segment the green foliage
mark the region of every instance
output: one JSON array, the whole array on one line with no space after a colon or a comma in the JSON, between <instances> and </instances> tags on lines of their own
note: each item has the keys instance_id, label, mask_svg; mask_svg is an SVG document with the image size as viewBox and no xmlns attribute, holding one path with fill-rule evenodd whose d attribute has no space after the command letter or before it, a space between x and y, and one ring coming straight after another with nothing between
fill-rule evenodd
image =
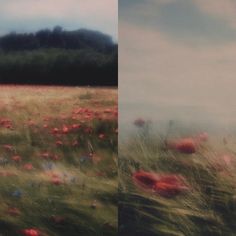
<instances>
[{"instance_id":1,"label":"green foliage","mask_svg":"<svg viewBox=\"0 0 236 236\"><path fill-rule=\"evenodd\" d=\"M57 27L53 31L43 30L33 34L10 34L0 38L0 83L27 84L44 84L79 85L108 85L116 86L118 78L118 52L117 45L113 43L109 36L104 35L101 33L82 29L77 31L64 31Z\"/></svg>"}]
</instances>

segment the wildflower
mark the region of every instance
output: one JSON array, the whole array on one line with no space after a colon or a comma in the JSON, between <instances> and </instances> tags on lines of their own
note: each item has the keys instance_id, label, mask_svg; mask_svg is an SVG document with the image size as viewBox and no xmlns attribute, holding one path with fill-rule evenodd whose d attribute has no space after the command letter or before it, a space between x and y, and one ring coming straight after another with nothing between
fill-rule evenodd
<instances>
[{"instance_id":1,"label":"wildflower","mask_svg":"<svg viewBox=\"0 0 236 236\"><path fill-rule=\"evenodd\" d=\"M176 146L176 150L178 150L178 151L183 153L190 154L195 153L197 148L196 141L194 139L190 138L183 138L185 139L180 139L182 140L177 141Z\"/></svg>"},{"instance_id":2,"label":"wildflower","mask_svg":"<svg viewBox=\"0 0 236 236\"><path fill-rule=\"evenodd\" d=\"M99 139L104 139L105 138L105 134L101 133L100 135L99 133Z\"/></svg>"},{"instance_id":3,"label":"wildflower","mask_svg":"<svg viewBox=\"0 0 236 236\"><path fill-rule=\"evenodd\" d=\"M136 185L143 188L143 189L151 191L158 194L163 197L173 197L179 194L188 189L187 185L186 185L183 177L182 176L172 175L159 175L155 173L142 171L138 171L133 174L133 179Z\"/></svg>"},{"instance_id":4,"label":"wildflower","mask_svg":"<svg viewBox=\"0 0 236 236\"><path fill-rule=\"evenodd\" d=\"M183 182L185 182L182 176L172 175L167 175L160 177L160 179L155 183L154 190L157 193L161 196L164 197L173 197L179 194L188 189L187 185Z\"/></svg>"},{"instance_id":5,"label":"wildflower","mask_svg":"<svg viewBox=\"0 0 236 236\"><path fill-rule=\"evenodd\" d=\"M9 162L7 158L3 157L0 157L0 165L5 165Z\"/></svg>"},{"instance_id":6,"label":"wildflower","mask_svg":"<svg viewBox=\"0 0 236 236\"><path fill-rule=\"evenodd\" d=\"M3 148L8 151L12 151L13 149L13 145L8 144L4 144L6 145L3 145Z\"/></svg>"},{"instance_id":7,"label":"wildflower","mask_svg":"<svg viewBox=\"0 0 236 236\"><path fill-rule=\"evenodd\" d=\"M69 128L68 127L64 125L62 129L63 134L67 134L69 132Z\"/></svg>"},{"instance_id":8,"label":"wildflower","mask_svg":"<svg viewBox=\"0 0 236 236\"><path fill-rule=\"evenodd\" d=\"M64 182L58 177L53 177L51 181L52 183L52 184L56 185L60 185Z\"/></svg>"},{"instance_id":9,"label":"wildflower","mask_svg":"<svg viewBox=\"0 0 236 236\"><path fill-rule=\"evenodd\" d=\"M57 128L53 128L51 132L53 133L51 134L58 134L59 133L59 129Z\"/></svg>"},{"instance_id":10,"label":"wildflower","mask_svg":"<svg viewBox=\"0 0 236 236\"><path fill-rule=\"evenodd\" d=\"M12 208L8 208L7 213L8 214L12 216L19 216L21 213L19 209L14 207Z\"/></svg>"},{"instance_id":11,"label":"wildflower","mask_svg":"<svg viewBox=\"0 0 236 236\"><path fill-rule=\"evenodd\" d=\"M30 163L25 164L23 167L25 170L32 170L33 169L33 165Z\"/></svg>"},{"instance_id":12,"label":"wildflower","mask_svg":"<svg viewBox=\"0 0 236 236\"><path fill-rule=\"evenodd\" d=\"M15 155L14 157L13 155L11 159L15 162L21 162L22 158L18 155Z\"/></svg>"},{"instance_id":13,"label":"wildflower","mask_svg":"<svg viewBox=\"0 0 236 236\"><path fill-rule=\"evenodd\" d=\"M134 125L138 127L143 127L145 124L145 120L141 119L143 118L139 118L134 121Z\"/></svg>"},{"instance_id":14,"label":"wildflower","mask_svg":"<svg viewBox=\"0 0 236 236\"><path fill-rule=\"evenodd\" d=\"M42 166L42 167L45 171L54 169L55 167L55 165L51 162L45 162L47 163L43 163Z\"/></svg>"},{"instance_id":15,"label":"wildflower","mask_svg":"<svg viewBox=\"0 0 236 236\"><path fill-rule=\"evenodd\" d=\"M185 138L175 141L167 141L167 147L171 149L174 149L182 153L189 154L195 153L196 152L198 143L192 138Z\"/></svg>"},{"instance_id":16,"label":"wildflower","mask_svg":"<svg viewBox=\"0 0 236 236\"><path fill-rule=\"evenodd\" d=\"M72 124L71 128L74 130L76 130L80 128L82 126L79 124Z\"/></svg>"},{"instance_id":17,"label":"wildflower","mask_svg":"<svg viewBox=\"0 0 236 236\"><path fill-rule=\"evenodd\" d=\"M36 229L23 229L25 230L21 230L21 234L25 236L40 236L41 235L39 231Z\"/></svg>"},{"instance_id":18,"label":"wildflower","mask_svg":"<svg viewBox=\"0 0 236 236\"><path fill-rule=\"evenodd\" d=\"M57 146L62 146L63 144L64 143L60 140L56 141L56 143Z\"/></svg>"},{"instance_id":19,"label":"wildflower","mask_svg":"<svg viewBox=\"0 0 236 236\"><path fill-rule=\"evenodd\" d=\"M48 159L50 156L51 155L47 152L45 152L41 154L41 157L45 159Z\"/></svg>"},{"instance_id":20,"label":"wildflower","mask_svg":"<svg viewBox=\"0 0 236 236\"><path fill-rule=\"evenodd\" d=\"M20 189L18 189L12 192L12 196L17 198L21 198L23 193L22 192Z\"/></svg>"},{"instance_id":21,"label":"wildflower","mask_svg":"<svg viewBox=\"0 0 236 236\"><path fill-rule=\"evenodd\" d=\"M151 172L139 171L137 172L135 172L132 177L133 177L134 182L138 185L144 188L150 189L154 189L153 188L158 179L158 176L155 174Z\"/></svg>"}]
</instances>

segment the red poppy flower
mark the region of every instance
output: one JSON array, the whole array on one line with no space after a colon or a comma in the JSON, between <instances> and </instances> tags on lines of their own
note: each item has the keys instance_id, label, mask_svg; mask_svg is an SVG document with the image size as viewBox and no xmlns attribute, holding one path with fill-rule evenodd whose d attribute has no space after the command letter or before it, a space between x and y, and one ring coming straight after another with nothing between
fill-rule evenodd
<instances>
[{"instance_id":1,"label":"red poppy flower","mask_svg":"<svg viewBox=\"0 0 236 236\"><path fill-rule=\"evenodd\" d=\"M197 149L197 144L195 140L191 138L186 138L182 139L176 142L175 147L177 151L178 149L178 151L183 153L190 154L195 153Z\"/></svg>"},{"instance_id":2,"label":"red poppy flower","mask_svg":"<svg viewBox=\"0 0 236 236\"><path fill-rule=\"evenodd\" d=\"M137 171L139 172L135 172L132 177L133 177L134 182L139 186L140 186L144 188L152 190L154 187L159 178L158 175L157 175L154 173L142 171Z\"/></svg>"},{"instance_id":3,"label":"red poppy flower","mask_svg":"<svg viewBox=\"0 0 236 236\"><path fill-rule=\"evenodd\" d=\"M173 197L187 190L188 188L183 177L182 176L174 175L160 175L150 172L140 171L133 173L133 179L136 185L137 185L145 190L151 191L156 193L163 197Z\"/></svg>"},{"instance_id":4,"label":"red poppy flower","mask_svg":"<svg viewBox=\"0 0 236 236\"><path fill-rule=\"evenodd\" d=\"M72 124L71 128L74 130L76 130L80 128L82 126L79 124Z\"/></svg>"},{"instance_id":5,"label":"red poppy flower","mask_svg":"<svg viewBox=\"0 0 236 236\"><path fill-rule=\"evenodd\" d=\"M56 185L60 185L64 182L58 177L53 177L51 181L52 183L52 184Z\"/></svg>"},{"instance_id":6,"label":"red poppy flower","mask_svg":"<svg viewBox=\"0 0 236 236\"><path fill-rule=\"evenodd\" d=\"M184 180L182 176L172 175L161 176L160 179L155 183L154 190L155 192L164 197L173 197L179 194L188 189L187 185L186 185Z\"/></svg>"},{"instance_id":7,"label":"red poppy flower","mask_svg":"<svg viewBox=\"0 0 236 236\"><path fill-rule=\"evenodd\" d=\"M105 138L105 134L101 133L103 134L99 134L99 139L104 139Z\"/></svg>"},{"instance_id":8,"label":"red poppy flower","mask_svg":"<svg viewBox=\"0 0 236 236\"><path fill-rule=\"evenodd\" d=\"M69 132L69 128L68 127L64 125L62 129L62 131L65 135L66 134Z\"/></svg>"},{"instance_id":9,"label":"red poppy flower","mask_svg":"<svg viewBox=\"0 0 236 236\"><path fill-rule=\"evenodd\" d=\"M11 158L11 159L16 162L19 162L23 159L18 155L16 155Z\"/></svg>"},{"instance_id":10,"label":"red poppy flower","mask_svg":"<svg viewBox=\"0 0 236 236\"><path fill-rule=\"evenodd\" d=\"M5 128L10 129L12 129L13 128L12 121L8 119L3 118L3 119L0 120L0 125Z\"/></svg>"},{"instance_id":11,"label":"red poppy flower","mask_svg":"<svg viewBox=\"0 0 236 236\"><path fill-rule=\"evenodd\" d=\"M58 134L59 133L59 129L57 128L53 128L52 130L52 134Z\"/></svg>"},{"instance_id":12,"label":"red poppy flower","mask_svg":"<svg viewBox=\"0 0 236 236\"><path fill-rule=\"evenodd\" d=\"M43 127L44 128L48 128L48 124L44 124Z\"/></svg>"},{"instance_id":13,"label":"red poppy flower","mask_svg":"<svg viewBox=\"0 0 236 236\"><path fill-rule=\"evenodd\" d=\"M6 145L3 145L4 149L8 151L12 151L13 149L13 145L8 144L4 144Z\"/></svg>"},{"instance_id":14,"label":"red poppy flower","mask_svg":"<svg viewBox=\"0 0 236 236\"><path fill-rule=\"evenodd\" d=\"M17 208L8 208L7 213L8 214L12 216L19 216L21 213L19 209Z\"/></svg>"},{"instance_id":15,"label":"red poppy flower","mask_svg":"<svg viewBox=\"0 0 236 236\"><path fill-rule=\"evenodd\" d=\"M48 159L50 156L51 155L47 152L45 152L41 154L41 157L45 159Z\"/></svg>"},{"instance_id":16,"label":"red poppy flower","mask_svg":"<svg viewBox=\"0 0 236 236\"><path fill-rule=\"evenodd\" d=\"M25 170L32 170L33 169L33 165L30 163L25 164L23 167Z\"/></svg>"},{"instance_id":17,"label":"red poppy flower","mask_svg":"<svg viewBox=\"0 0 236 236\"><path fill-rule=\"evenodd\" d=\"M41 235L39 231L36 229L23 229L25 230L21 230L21 234L25 236L40 236Z\"/></svg>"},{"instance_id":18,"label":"red poppy flower","mask_svg":"<svg viewBox=\"0 0 236 236\"><path fill-rule=\"evenodd\" d=\"M145 124L145 120L141 119L143 118L139 118L134 121L134 125L138 127L143 127Z\"/></svg>"},{"instance_id":19,"label":"red poppy flower","mask_svg":"<svg viewBox=\"0 0 236 236\"><path fill-rule=\"evenodd\" d=\"M63 144L64 143L60 140L56 141L56 143L57 146L62 146Z\"/></svg>"}]
</instances>

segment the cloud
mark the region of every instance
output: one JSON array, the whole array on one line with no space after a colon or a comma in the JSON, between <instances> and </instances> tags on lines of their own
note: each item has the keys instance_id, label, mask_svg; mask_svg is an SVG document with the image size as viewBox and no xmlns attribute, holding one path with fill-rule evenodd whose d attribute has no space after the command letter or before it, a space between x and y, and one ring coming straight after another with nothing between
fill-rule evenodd
<instances>
[{"instance_id":1,"label":"cloud","mask_svg":"<svg viewBox=\"0 0 236 236\"><path fill-rule=\"evenodd\" d=\"M0 16L1 15L0 19L11 26L16 22L23 22L27 25L32 24L32 25L37 24L41 21L44 25L47 22L63 22L67 25L78 25L82 26L96 29L104 31L107 33L111 34L117 38L118 16L118 8L116 0L85 0L87 1L70 0L11 0L1 2Z\"/></svg>"},{"instance_id":2,"label":"cloud","mask_svg":"<svg viewBox=\"0 0 236 236\"><path fill-rule=\"evenodd\" d=\"M72 0L61 0L57 1L53 0L20 0L16 1L14 0L10 0L1 6L1 11L6 15L15 17L19 18L23 17L25 18L30 17L28 18L37 17L50 17L54 18L67 17L72 17L76 18L80 16L93 18L94 17L101 17L105 19L117 16L117 5L116 1L112 0L103 0L99 1L89 0L84 1Z\"/></svg>"},{"instance_id":3,"label":"cloud","mask_svg":"<svg viewBox=\"0 0 236 236\"><path fill-rule=\"evenodd\" d=\"M208 12L201 9L199 4L195 3L199 0L171 0L165 1L161 0L157 1L151 0L144 0L143 3L139 2L135 4L130 4L125 8L121 8L120 12L121 18L128 22L141 27L149 28L153 30L160 31L168 36L173 40L177 40L184 43L223 43L233 41L236 39L236 31L226 19L221 17L218 15L209 14Z\"/></svg>"},{"instance_id":4,"label":"cloud","mask_svg":"<svg viewBox=\"0 0 236 236\"><path fill-rule=\"evenodd\" d=\"M194 2L200 9L206 13L211 15L220 17L225 20L234 28L236 28L236 2L233 0L223 0L225 1L219 0L194 0Z\"/></svg>"},{"instance_id":5,"label":"cloud","mask_svg":"<svg viewBox=\"0 0 236 236\"><path fill-rule=\"evenodd\" d=\"M202 47L200 46L192 47L177 43L167 37L161 32L144 27L144 29L121 20L120 27L119 76L119 102L121 111L120 114L121 120L128 116L132 117L138 113L154 118L172 119L177 116L194 120L218 120L222 122L236 122L236 115L233 109L236 98L235 88L236 86L235 74L236 60L235 56L236 52L236 42L225 44L214 44Z\"/></svg>"}]
</instances>

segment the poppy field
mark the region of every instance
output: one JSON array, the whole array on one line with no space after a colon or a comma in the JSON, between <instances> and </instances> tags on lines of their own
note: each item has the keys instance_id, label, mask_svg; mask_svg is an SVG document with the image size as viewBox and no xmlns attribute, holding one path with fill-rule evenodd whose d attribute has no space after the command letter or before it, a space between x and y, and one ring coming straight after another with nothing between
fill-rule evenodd
<instances>
[{"instance_id":1,"label":"poppy field","mask_svg":"<svg viewBox=\"0 0 236 236\"><path fill-rule=\"evenodd\" d=\"M174 122L170 122L165 132L159 132L153 128L153 124L149 121L138 119L133 122L136 129L127 139L119 142L119 229L120 235L129 236L216 236L235 236L236 196L236 159L235 134L233 130L229 133L225 134L218 132L205 132L204 130L196 129L179 128Z\"/></svg>"},{"instance_id":2,"label":"poppy field","mask_svg":"<svg viewBox=\"0 0 236 236\"><path fill-rule=\"evenodd\" d=\"M86 235L115 235L117 231L117 111L117 90L110 88L92 88L36 86L1 86L0 91L0 196L1 200L0 209L0 235L5 236L62 236L67 235L71 236Z\"/></svg>"}]
</instances>

